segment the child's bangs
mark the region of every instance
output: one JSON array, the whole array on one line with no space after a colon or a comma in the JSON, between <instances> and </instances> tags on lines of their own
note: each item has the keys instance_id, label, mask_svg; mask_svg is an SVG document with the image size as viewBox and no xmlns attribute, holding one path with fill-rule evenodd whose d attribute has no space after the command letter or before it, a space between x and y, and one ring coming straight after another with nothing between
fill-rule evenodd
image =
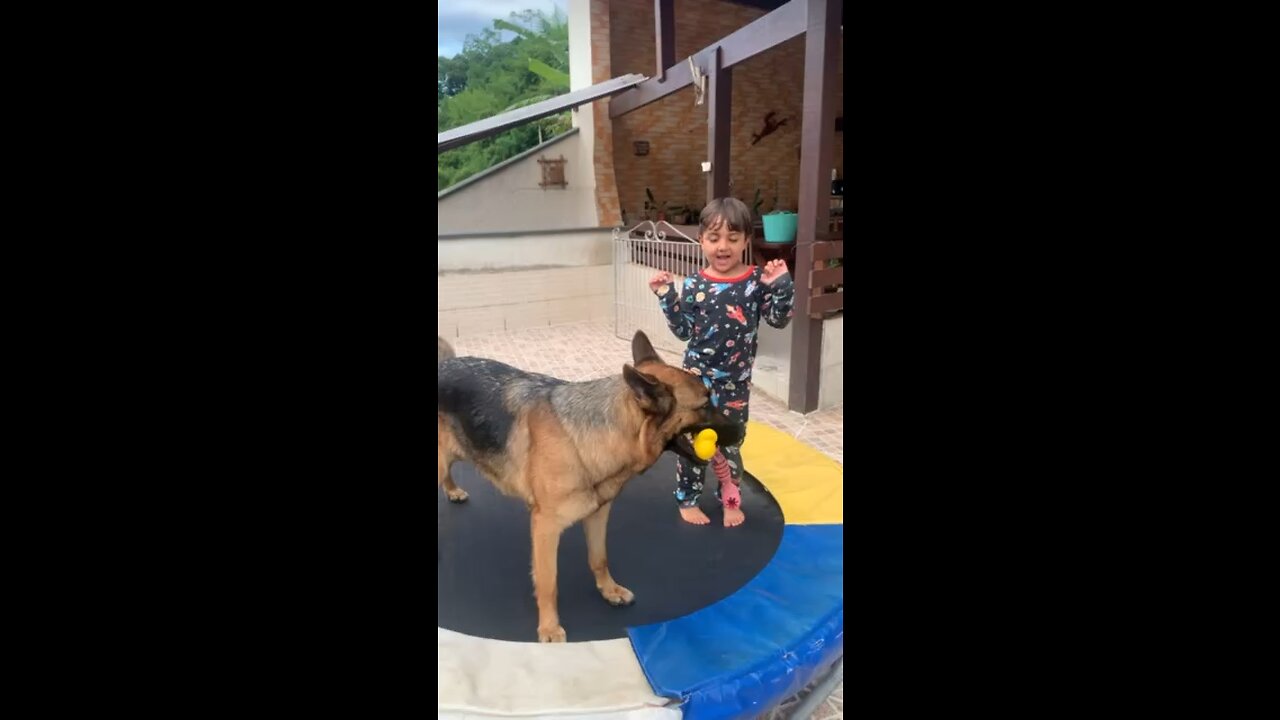
<instances>
[{"instance_id":1,"label":"child's bangs","mask_svg":"<svg viewBox=\"0 0 1280 720\"><path fill-rule=\"evenodd\" d=\"M739 232L749 235L752 226L750 212L744 204L735 198L716 199L705 207L700 216L700 231L704 232L721 228L727 225L730 232Z\"/></svg>"}]
</instances>

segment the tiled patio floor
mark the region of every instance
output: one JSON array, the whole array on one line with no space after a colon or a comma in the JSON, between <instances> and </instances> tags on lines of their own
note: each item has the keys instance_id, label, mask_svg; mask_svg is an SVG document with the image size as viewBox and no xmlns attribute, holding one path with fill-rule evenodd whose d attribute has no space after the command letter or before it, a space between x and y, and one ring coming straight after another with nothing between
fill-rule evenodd
<instances>
[{"instance_id":1,"label":"tiled patio floor","mask_svg":"<svg viewBox=\"0 0 1280 720\"><path fill-rule=\"evenodd\" d=\"M843 682L841 682L831 694L810 716L813 720L843 720ZM812 689L811 685L796 696L785 701L777 708L764 716L759 720L808 720L792 716L792 711L795 705L805 698Z\"/></svg>"},{"instance_id":2,"label":"tiled patio floor","mask_svg":"<svg viewBox=\"0 0 1280 720\"><path fill-rule=\"evenodd\" d=\"M620 373L623 364L631 361L630 340L616 337L611 325L584 323L451 338L451 343L459 355L473 355L496 359L522 369L572 381L587 380ZM843 464L843 406L804 415L788 411L784 402L756 391L751 394L751 419L781 430L818 449ZM817 720L843 719L843 681L833 693L817 709L811 717ZM806 694L808 690L786 701L763 717L769 720L806 720L792 717L789 710ZM658 351L668 363L679 364L681 357L662 351Z\"/></svg>"},{"instance_id":3,"label":"tiled patio floor","mask_svg":"<svg viewBox=\"0 0 1280 720\"><path fill-rule=\"evenodd\" d=\"M458 354L492 358L525 370L537 372L572 381L592 379L621 373L622 364L631 362L630 340L616 337L611 325L583 323L460 337L450 339ZM752 392L749 418L785 432L843 463L843 405L805 415L788 411L784 402L767 395L757 389ZM678 365L681 357L664 351L658 351L667 362Z\"/></svg>"}]
</instances>

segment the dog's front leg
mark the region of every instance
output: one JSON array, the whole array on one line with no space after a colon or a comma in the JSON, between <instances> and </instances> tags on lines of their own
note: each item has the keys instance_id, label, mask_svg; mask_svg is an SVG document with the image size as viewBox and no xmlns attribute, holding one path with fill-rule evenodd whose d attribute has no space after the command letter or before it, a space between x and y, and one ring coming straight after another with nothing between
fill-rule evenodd
<instances>
[{"instance_id":1,"label":"dog's front leg","mask_svg":"<svg viewBox=\"0 0 1280 720\"><path fill-rule=\"evenodd\" d=\"M616 606L629 605L634 602L634 594L626 588L617 584L611 576L608 568L606 547L607 525L612 502L608 502L583 520L583 524L587 547L589 565L595 577L596 585L602 596L611 604Z\"/></svg>"},{"instance_id":2,"label":"dog's front leg","mask_svg":"<svg viewBox=\"0 0 1280 720\"><path fill-rule=\"evenodd\" d=\"M557 600L557 560L558 546L563 528L556 517L542 512L535 512L531 517L533 580L539 617L538 636L540 642L566 642L566 634L559 622Z\"/></svg>"}]
</instances>

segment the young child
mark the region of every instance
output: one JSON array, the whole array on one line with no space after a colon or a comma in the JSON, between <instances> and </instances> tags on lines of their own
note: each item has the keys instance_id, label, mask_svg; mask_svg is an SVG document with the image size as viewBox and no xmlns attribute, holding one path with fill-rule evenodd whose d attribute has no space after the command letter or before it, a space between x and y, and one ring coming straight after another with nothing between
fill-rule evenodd
<instances>
[{"instance_id":1,"label":"young child","mask_svg":"<svg viewBox=\"0 0 1280 720\"><path fill-rule=\"evenodd\" d=\"M746 205L733 197L711 201L701 212L699 234L701 250L709 265L697 276L686 278L681 288L674 288L669 272L657 273L648 284L658 298L673 334L689 343L682 364L687 371L699 376L711 392L710 403L726 417L745 426L748 416L749 387L757 345L757 332L761 317L771 326L782 329L790 324L795 288L784 261L772 260L763 268L745 265L742 257L752 237L751 215ZM705 470L720 479L716 494L724 508L724 526L733 527L746 520L740 506L741 458L739 446L723 446ZM704 486L704 469L678 458L675 496L684 520L693 524L708 524L710 520L697 504Z\"/></svg>"}]
</instances>

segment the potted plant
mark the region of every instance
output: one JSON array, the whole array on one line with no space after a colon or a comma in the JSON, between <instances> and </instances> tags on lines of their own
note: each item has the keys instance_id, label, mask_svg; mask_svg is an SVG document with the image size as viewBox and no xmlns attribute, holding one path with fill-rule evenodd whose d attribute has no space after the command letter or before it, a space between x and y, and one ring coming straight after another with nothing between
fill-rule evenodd
<instances>
[{"instance_id":1,"label":"potted plant","mask_svg":"<svg viewBox=\"0 0 1280 720\"><path fill-rule=\"evenodd\" d=\"M775 192L773 200L773 210L762 217L764 241L768 243L789 243L794 241L797 228L798 215L783 208L779 201L779 181L775 181Z\"/></svg>"},{"instance_id":2,"label":"potted plant","mask_svg":"<svg viewBox=\"0 0 1280 720\"><path fill-rule=\"evenodd\" d=\"M645 203L646 217L649 219L655 219L651 214L656 214L656 221L661 222L666 220L668 209L668 201L663 201L660 203L656 201L652 192L651 188L646 187L645 192L647 198Z\"/></svg>"},{"instance_id":3,"label":"potted plant","mask_svg":"<svg viewBox=\"0 0 1280 720\"><path fill-rule=\"evenodd\" d=\"M690 225L694 225L698 224L700 216L700 210L696 204L692 202L688 202L685 206L686 211L685 224Z\"/></svg>"},{"instance_id":4,"label":"potted plant","mask_svg":"<svg viewBox=\"0 0 1280 720\"><path fill-rule=\"evenodd\" d=\"M797 229L798 217L796 213L776 206L775 209L762 217L764 239L766 243L790 243L794 241Z\"/></svg>"}]
</instances>

